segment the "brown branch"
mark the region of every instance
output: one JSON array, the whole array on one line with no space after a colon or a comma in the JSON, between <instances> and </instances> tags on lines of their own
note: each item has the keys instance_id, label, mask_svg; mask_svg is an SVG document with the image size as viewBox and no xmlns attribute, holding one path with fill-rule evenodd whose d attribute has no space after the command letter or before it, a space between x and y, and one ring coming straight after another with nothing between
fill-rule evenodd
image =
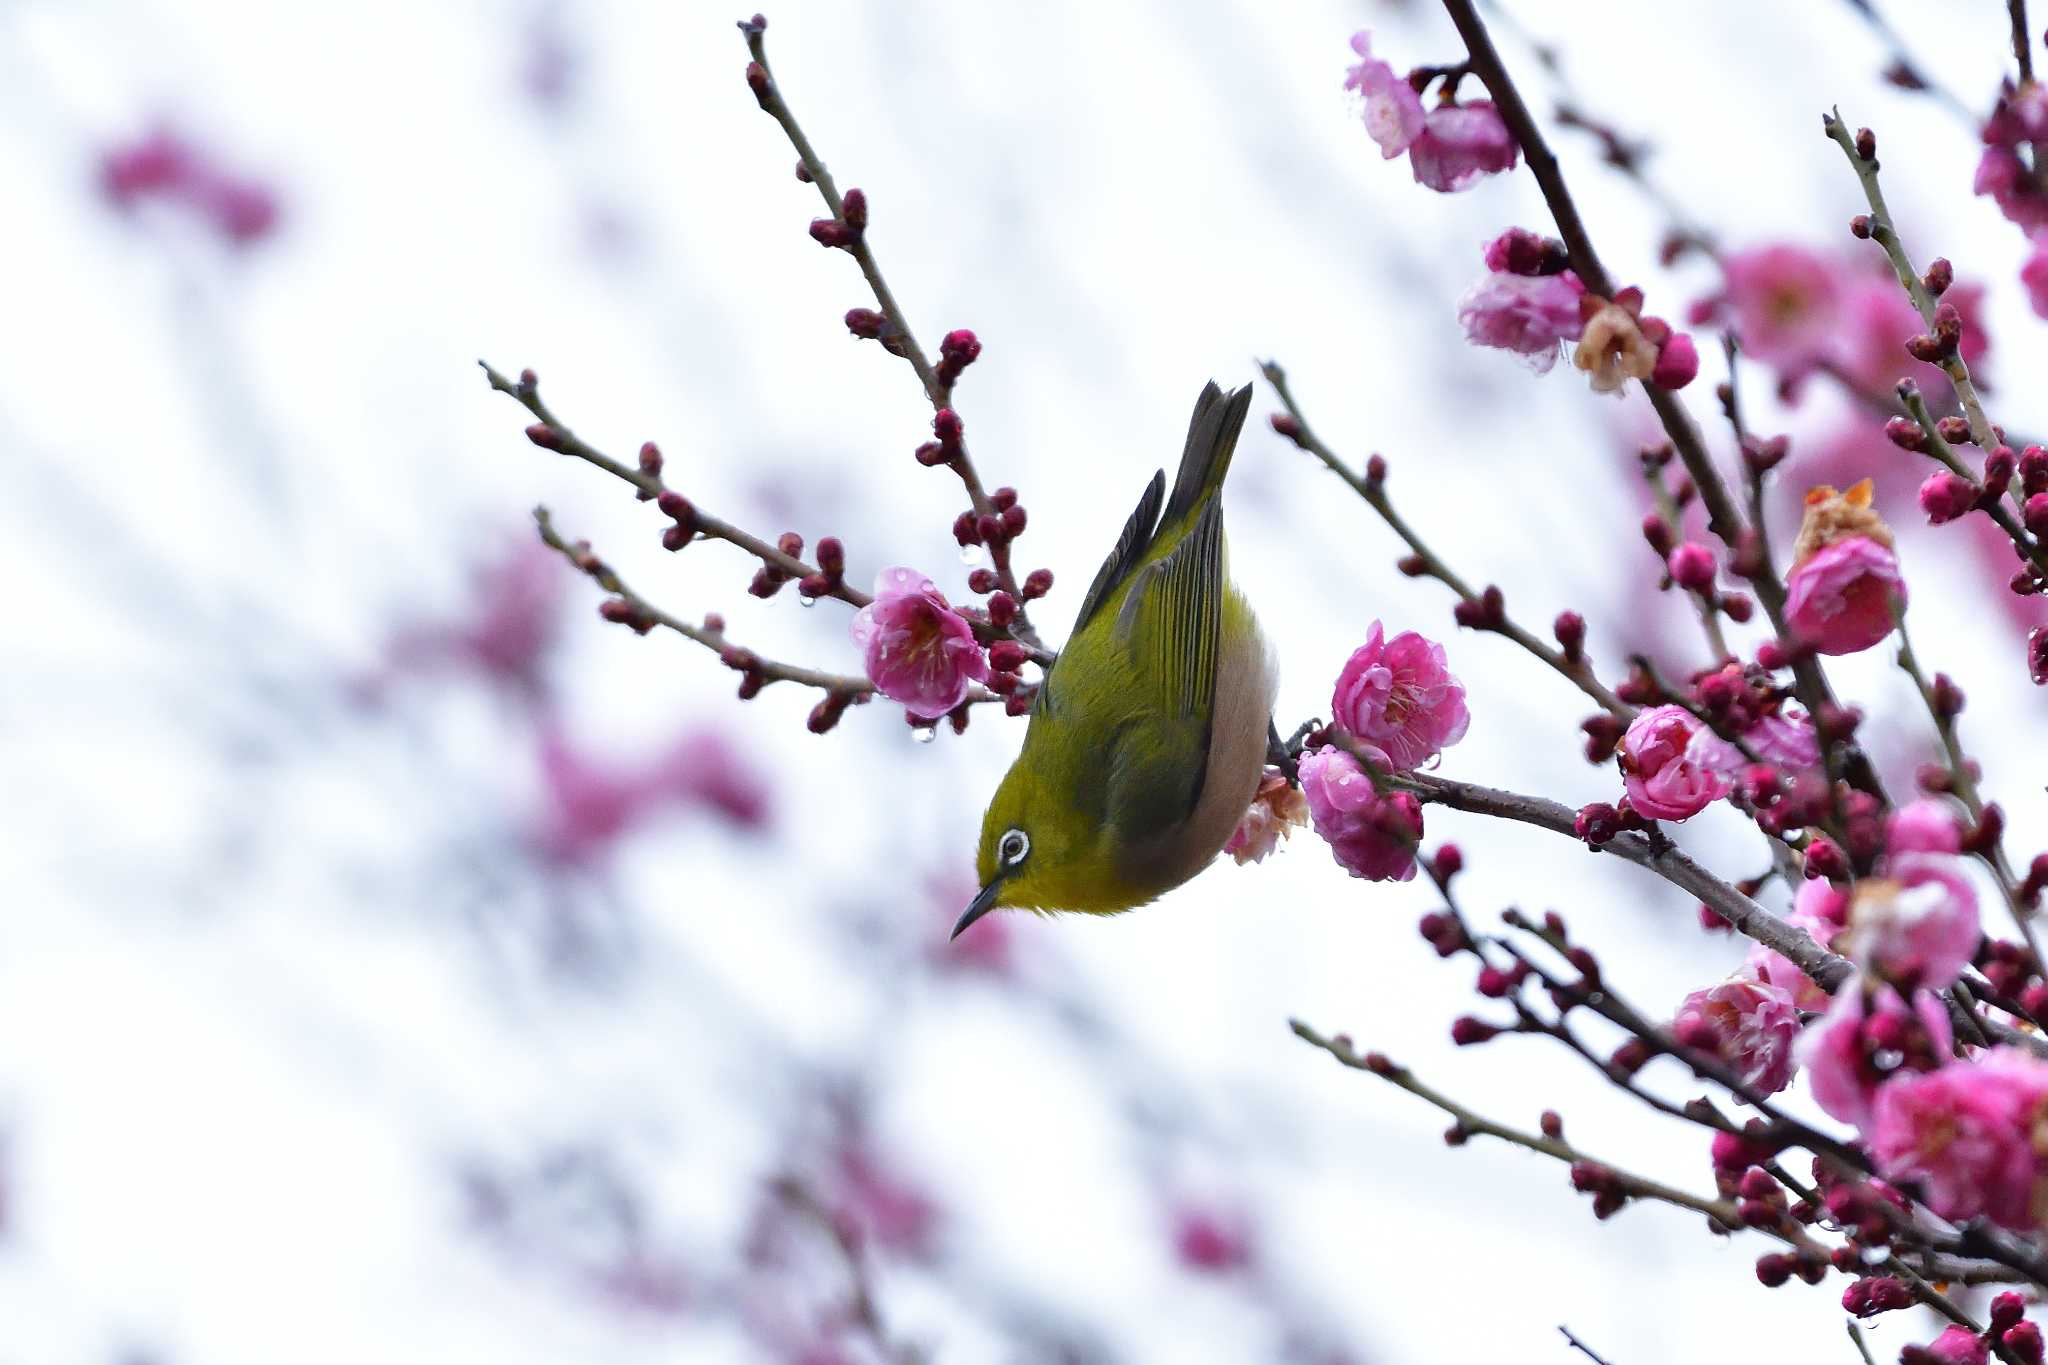
<instances>
[{"instance_id":1,"label":"brown branch","mask_svg":"<svg viewBox=\"0 0 2048 1365\"><path fill-rule=\"evenodd\" d=\"M2019 84L2023 86L2033 81L2033 70L2031 54L2031 31L2029 26L2025 0L2008 0L2012 47L2019 73Z\"/></svg>"},{"instance_id":2,"label":"brown branch","mask_svg":"<svg viewBox=\"0 0 2048 1365\"><path fill-rule=\"evenodd\" d=\"M848 225L844 198L783 97L765 51L765 20L758 17L739 25L761 77L749 80L763 110L776 120L796 152L808 180L814 184L835 221L849 229L842 247L856 260L889 327L889 348L909 362L934 410L953 408L952 390L930 362L888 284L868 243L865 225ZM1024 598L1012 569L1008 542L991 543L990 558L1000 588L1020 605L1011 633L1049 662L1050 657L1023 610ZM997 514L963 441L948 463L961 480L977 519Z\"/></svg>"},{"instance_id":3,"label":"brown branch","mask_svg":"<svg viewBox=\"0 0 2048 1365\"><path fill-rule=\"evenodd\" d=\"M1484 598L1448 566L1421 538L1392 505L1382 484L1359 475L1314 433L1291 391L1284 370L1276 361L1260 361L1261 374L1273 388L1293 426L1286 436L1334 473L1378 514L1409 548L1425 575L1445 585L1464 602L1479 607ZM1588 661L1582 658L1576 663L1504 615L1499 625L1483 627L1509 639L1562 676L1610 714L1626 723L1636 712L1599 681Z\"/></svg>"}]
</instances>

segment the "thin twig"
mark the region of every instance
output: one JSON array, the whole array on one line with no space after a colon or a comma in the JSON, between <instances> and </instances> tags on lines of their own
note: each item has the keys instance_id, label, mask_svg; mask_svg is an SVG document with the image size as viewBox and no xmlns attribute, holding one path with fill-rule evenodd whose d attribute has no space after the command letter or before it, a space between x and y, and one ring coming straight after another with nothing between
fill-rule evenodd
<instances>
[{"instance_id":1,"label":"thin twig","mask_svg":"<svg viewBox=\"0 0 2048 1365\"><path fill-rule=\"evenodd\" d=\"M635 487L648 500L656 499L669 490L659 475L619 462L582 439L555 414L542 399L537 385L525 374L513 381L482 360L478 362L493 389L517 399L548 431L546 448L580 459ZM702 536L727 542L741 549L793 581L820 574L817 567L705 510L692 500L692 523ZM842 580L823 593L857 608L870 604L872 595ZM982 617L970 616L966 618L984 643L1014 638L1014 632L996 626ZM1049 651L1026 644L1033 660L1048 667L1054 657Z\"/></svg>"},{"instance_id":2,"label":"thin twig","mask_svg":"<svg viewBox=\"0 0 2048 1365\"><path fill-rule=\"evenodd\" d=\"M1294 426L1288 437L1342 479L1400 537L1423 567L1423 573L1448 587L1463 601L1478 606L1483 597L1450 568L1421 538L1391 504L1383 486L1360 476L1314 433L1291 391L1284 371L1276 361L1260 361L1262 375L1272 387ZM1636 711L1600 682L1586 659L1575 662L1505 616L1499 626L1488 628L1501 634L1560 674L1609 713L1624 722L1632 718Z\"/></svg>"},{"instance_id":3,"label":"thin twig","mask_svg":"<svg viewBox=\"0 0 2048 1365\"><path fill-rule=\"evenodd\" d=\"M889 347L911 364L934 410L953 408L952 391L929 360L882 273L863 228L851 232L844 247L856 260L879 308L890 325ZM846 223L844 200L831 175L785 101L765 51L765 21L754 20L739 24L752 58L763 74L755 92L761 105L779 124L836 222ZM988 547L999 587L1020 604L1012 630L1017 639L1041 653L1046 650L1022 609L1024 599L1012 570L1008 542L997 541ZM963 440L948 463L960 479L977 519L996 513Z\"/></svg>"},{"instance_id":4,"label":"thin twig","mask_svg":"<svg viewBox=\"0 0 2048 1365\"><path fill-rule=\"evenodd\" d=\"M2031 53L2031 30L2028 22L2026 0L2009 0L2008 5L2012 46L2019 73L2019 84L2023 86L2033 81L2033 69Z\"/></svg>"}]
</instances>

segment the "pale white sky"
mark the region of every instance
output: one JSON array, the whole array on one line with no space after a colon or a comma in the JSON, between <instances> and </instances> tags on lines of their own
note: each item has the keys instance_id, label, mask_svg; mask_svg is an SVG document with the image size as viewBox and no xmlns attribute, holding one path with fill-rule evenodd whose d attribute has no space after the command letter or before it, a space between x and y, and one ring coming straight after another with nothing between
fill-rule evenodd
<instances>
[{"instance_id":1,"label":"pale white sky","mask_svg":"<svg viewBox=\"0 0 2048 1365\"><path fill-rule=\"evenodd\" d=\"M1688 1216L1642 1207L1600 1227L1560 1170L1498 1146L1443 1147L1439 1116L1291 1039L1290 1015L1386 1049L1485 1112L1527 1124L1555 1105L1587 1148L1705 1187L1704 1140L1627 1108L1566 1055L1514 1040L1456 1053L1446 1030L1472 1003L1466 966L1440 964L1413 932L1425 891L1349 882L1311 838L1260 868L1221 867L1139 915L1016 925L1026 980L1103 1020L1105 1044L1013 991L916 967L943 927L927 886L965 866L979 809L1022 732L991 717L922 747L880 706L815 739L787 688L742 707L709 654L599 626L587 584L570 583L562 694L577 735L625 754L687 722L721 727L773 776L780 819L757 838L681 818L631 839L606 882L571 889L613 949L594 975L544 971L522 930L556 906L514 841L537 796L531 740L504 704L425 685L384 713L347 703L399 619L444 614L537 500L682 615L718 608L763 652L853 669L842 610L747 599L748 566L718 545L662 556L648 511L592 470L537 453L473 365L534 366L561 416L617 455L658 438L676 486L757 529L843 535L855 578L906 562L964 593L949 481L909 459L929 419L909 372L838 322L866 298L851 263L805 236L818 202L742 84L738 16L704 4L274 6L23 0L0 9L0 148L15 266L0 351L0 561L16 588L0 689L0 778L14 794L0 921L0 1358L30 1362L480 1362L771 1360L719 1301L758 1181L784 1158L819 1073L865 1078L880 1142L948 1207L941 1266L883 1266L889 1317L945 1361L1028 1359L993 1299L1088 1326L1110 1359L1277 1359L1277 1300L1376 1361L1565 1360L1564 1321L1617 1365L1706 1362L1762 1340L1783 1357L1846 1358L1835 1286L1761 1291L1748 1268L1762 1242L1710 1240ZM868 190L874 246L927 342L960 325L986 344L959 398L986 479L1018 486L1033 517L1019 555L1059 576L1041 619L1059 627L1206 378L1239 383L1277 356L1323 434L1355 459L1385 451L1399 504L1472 579L1500 582L1531 625L1578 606L1603 666L1617 665L1615 611L1684 613L1644 594L1621 407L1462 343L1451 309L1501 226L1543 223L1526 174L1438 197L1377 156L1339 88L1357 26L1397 65L1450 58L1456 39L1433 6L798 4L770 11L777 74L841 183ZM1586 99L1659 143L1658 177L1727 238L1843 242L1855 186L1818 126L1822 106L1877 126L1901 217L1993 290L1995 417L2039 431L2041 333L2013 279L2025 245L1969 187L1971 131L1873 79L1882 54L1846 5L1748 3L1621 12L1522 3L1514 13L1559 40ZM1328 683L1373 618L1439 635L1472 691L1473 729L1444 772L1583 803L1614 784L1578 759L1576 694L1493 639L1454 633L1441 590L1393 574L1394 539L1302 456L1257 426L1232 476L1233 562L1283 658L1282 721L1327 711ZM679 1318L622 1312L562 1271L580 1224L520 1255L465 1227L458 1171L579 1143L610 1152L710 1302ZM1433 812L1428 833L1466 846L1468 906L1565 910L1639 1002L1662 1009L1736 960L1668 889L1546 837ZM1917 643L1966 685L1989 784L2024 830L2043 813L2022 745L2042 717L2009 633L1960 592L1968 565L1933 548L1914 558ZM166 118L282 193L279 237L236 255L176 214L110 215L91 180L98 150ZM1709 278L1655 269L1656 218L1570 136L1559 146L1610 267L1674 318ZM1274 1297L1177 1273L1160 1208L1178 1190L1254 1201ZM1905 16L1932 69L1980 100L2003 69L2003 6L1985 1ZM1888 757L1914 752L1908 693L1877 652L1840 666ZM572 61L562 104L539 106L520 83L542 33ZM1686 834L1737 876L1762 862L1725 811ZM1818 434L1834 422L1818 398L1785 423ZM1502 40L1544 110L1527 50Z\"/></svg>"}]
</instances>

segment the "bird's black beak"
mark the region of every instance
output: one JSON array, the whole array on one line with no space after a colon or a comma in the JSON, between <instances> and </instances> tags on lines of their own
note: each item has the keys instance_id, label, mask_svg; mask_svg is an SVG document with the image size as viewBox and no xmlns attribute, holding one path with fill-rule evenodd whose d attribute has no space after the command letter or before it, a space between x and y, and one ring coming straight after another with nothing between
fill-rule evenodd
<instances>
[{"instance_id":1,"label":"bird's black beak","mask_svg":"<svg viewBox=\"0 0 2048 1365\"><path fill-rule=\"evenodd\" d=\"M952 931L950 938L955 940L969 927L995 907L995 901L1005 875L999 871L988 884L980 890L963 912Z\"/></svg>"}]
</instances>

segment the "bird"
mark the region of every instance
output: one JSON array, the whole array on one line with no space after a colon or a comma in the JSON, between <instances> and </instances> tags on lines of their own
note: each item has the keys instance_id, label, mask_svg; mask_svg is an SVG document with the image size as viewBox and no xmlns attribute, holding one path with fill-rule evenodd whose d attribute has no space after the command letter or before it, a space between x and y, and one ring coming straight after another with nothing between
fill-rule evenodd
<instances>
[{"instance_id":1,"label":"bird","mask_svg":"<svg viewBox=\"0 0 2048 1365\"><path fill-rule=\"evenodd\" d=\"M1109 915L1144 905L1194 877L1221 851L1254 798L1267 759L1278 666L1246 598L1230 580L1220 495L1252 398L1250 384L1226 395L1212 380L1196 401L1171 493L1162 470L1156 472L1086 594L1069 638L1039 685L1019 754L997 788L983 818L977 853L978 892L956 921L953 938L999 907Z\"/></svg>"}]
</instances>

